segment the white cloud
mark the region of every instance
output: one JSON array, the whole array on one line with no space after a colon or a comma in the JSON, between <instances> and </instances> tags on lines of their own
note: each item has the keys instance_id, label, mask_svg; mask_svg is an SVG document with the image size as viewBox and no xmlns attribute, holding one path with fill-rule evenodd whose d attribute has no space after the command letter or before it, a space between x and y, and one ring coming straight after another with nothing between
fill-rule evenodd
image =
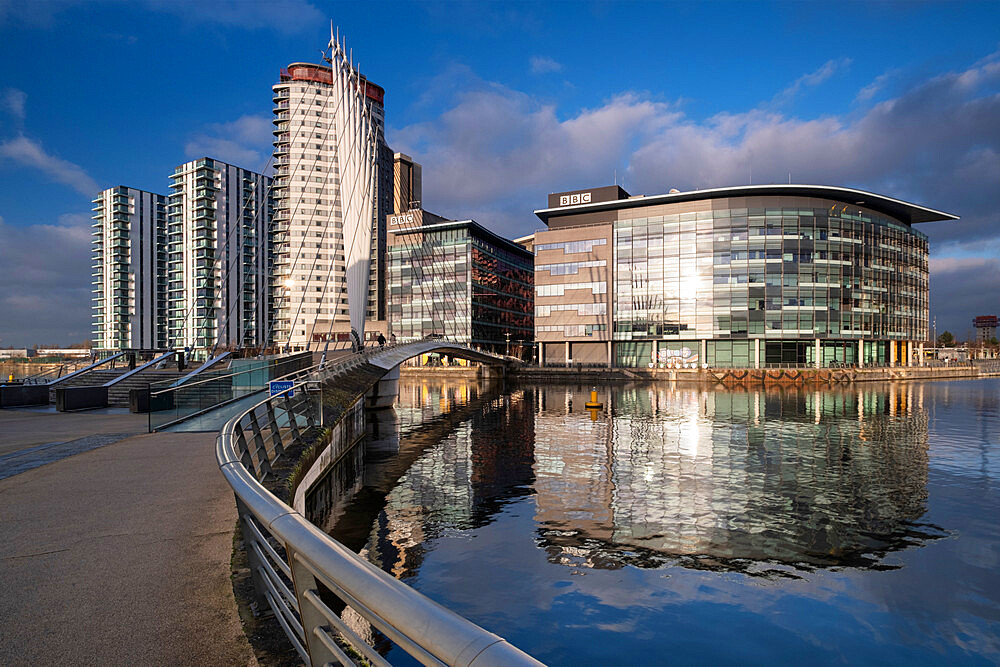
<instances>
[{"instance_id":1,"label":"white cloud","mask_svg":"<svg viewBox=\"0 0 1000 667\"><path fill-rule=\"evenodd\" d=\"M615 167L620 175L627 166L626 187L636 193L656 194L672 187L684 189L748 183L751 160L754 183L785 182L790 171L794 182L853 185L959 213L964 222L930 226L939 240L995 235L998 222L995 195L1000 168L1000 66L991 60L962 71L945 74L910 87L897 97L880 102L859 113L800 119L762 108L724 113L701 121L686 117L677 107L634 93L622 93L599 106L561 118L556 109L529 95L490 82L469 83L468 73L445 101L448 108L436 119L390 131L390 144L424 163L424 202L448 215L480 214L499 223L529 232L537 223L529 211L544 203L544 193L612 182ZM801 85L812 85L829 77L840 61L833 61L802 79Z\"/></svg>"},{"instance_id":2,"label":"white cloud","mask_svg":"<svg viewBox=\"0 0 1000 667\"><path fill-rule=\"evenodd\" d=\"M534 56L530 58L530 68L532 73L537 74L542 74L560 71L562 68L562 64L547 56Z\"/></svg>"},{"instance_id":3,"label":"white cloud","mask_svg":"<svg viewBox=\"0 0 1000 667\"><path fill-rule=\"evenodd\" d=\"M973 255L984 257L996 250L1000 221L995 185L1000 182L1000 63L990 57L964 70L943 74L910 86L895 97L843 114L798 119L771 107L735 110L703 120L690 119L675 106L635 93L622 93L596 107L561 116L558 109L529 95L455 71L464 85L448 87L444 81L436 81L445 110L434 120L390 130L388 143L424 164L424 202L427 209L458 218L473 217L502 234L516 236L543 226L530 211L545 205L546 193L613 183L614 168L632 194L658 194L674 186L680 190L748 183L751 160L754 183L785 183L790 171L794 182L860 187L958 214L962 221L925 224L920 229L929 235L934 258L957 253L959 244L978 247ZM799 87L813 85L829 78L841 64L833 61L800 80ZM988 290L983 289L965 307L990 311ZM932 306L958 319L958 309L944 296ZM935 294L943 295L948 284L944 270L935 283Z\"/></svg>"},{"instance_id":4,"label":"white cloud","mask_svg":"<svg viewBox=\"0 0 1000 667\"><path fill-rule=\"evenodd\" d=\"M48 154L40 144L23 136L19 136L0 143L0 159L5 159L18 164L40 170L55 181L69 186L89 197L96 195L98 188L97 182L79 165Z\"/></svg>"},{"instance_id":5,"label":"white cloud","mask_svg":"<svg viewBox=\"0 0 1000 667\"><path fill-rule=\"evenodd\" d=\"M2 104L14 118L23 123L25 118L27 94L23 91L13 88L8 88L3 91Z\"/></svg>"},{"instance_id":6,"label":"white cloud","mask_svg":"<svg viewBox=\"0 0 1000 667\"><path fill-rule=\"evenodd\" d=\"M864 102L870 100L880 91L884 88L886 83L896 74L896 70L890 70L879 75L873 81L862 88L858 93L855 100L857 102Z\"/></svg>"},{"instance_id":7,"label":"white cloud","mask_svg":"<svg viewBox=\"0 0 1000 667\"><path fill-rule=\"evenodd\" d=\"M262 169L271 153L272 127L270 116L261 115L244 115L236 120L226 123L218 123L210 125L205 132L198 133L185 144L185 154L190 158L208 156L255 171Z\"/></svg>"},{"instance_id":8,"label":"white cloud","mask_svg":"<svg viewBox=\"0 0 1000 667\"><path fill-rule=\"evenodd\" d=\"M788 103L798 95L803 89L816 86L824 82L834 75L838 70L846 68L851 64L852 60L847 57L833 60L829 60L816 70L801 76L775 97L772 103L778 105Z\"/></svg>"},{"instance_id":9,"label":"white cloud","mask_svg":"<svg viewBox=\"0 0 1000 667\"><path fill-rule=\"evenodd\" d=\"M0 283L6 286L0 295L0 339L3 345L25 346L37 343L61 345L80 342L90 337L91 296L90 291L90 271L91 221L89 212L61 215L55 224L42 224L15 226L0 220Z\"/></svg>"}]
</instances>

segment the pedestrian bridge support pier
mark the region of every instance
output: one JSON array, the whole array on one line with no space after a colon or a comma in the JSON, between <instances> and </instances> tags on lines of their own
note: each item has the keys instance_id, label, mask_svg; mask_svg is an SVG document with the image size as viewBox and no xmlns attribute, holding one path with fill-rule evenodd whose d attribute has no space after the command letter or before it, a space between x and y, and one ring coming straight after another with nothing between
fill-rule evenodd
<instances>
[{"instance_id":1,"label":"pedestrian bridge support pier","mask_svg":"<svg viewBox=\"0 0 1000 667\"><path fill-rule=\"evenodd\" d=\"M395 403L399 393L400 367L397 365L386 373L367 393L365 397L365 405L366 409L380 409L391 408Z\"/></svg>"}]
</instances>

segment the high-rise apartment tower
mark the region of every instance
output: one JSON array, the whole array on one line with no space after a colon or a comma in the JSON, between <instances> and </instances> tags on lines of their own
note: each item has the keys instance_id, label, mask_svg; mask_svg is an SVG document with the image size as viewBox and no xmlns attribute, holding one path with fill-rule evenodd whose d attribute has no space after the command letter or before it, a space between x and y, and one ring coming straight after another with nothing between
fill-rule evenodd
<instances>
[{"instance_id":1,"label":"high-rise apartment tower","mask_svg":"<svg viewBox=\"0 0 1000 667\"><path fill-rule=\"evenodd\" d=\"M166 302L162 279L165 269L166 198L162 195L122 186L102 190L93 201L92 248L93 271L92 275L93 295L92 300L93 344L97 349L152 349L165 347L164 325L166 316Z\"/></svg>"},{"instance_id":2,"label":"high-rise apartment tower","mask_svg":"<svg viewBox=\"0 0 1000 667\"><path fill-rule=\"evenodd\" d=\"M340 205L369 186L363 183L341 181L342 168L333 161L360 148L354 144L361 140L347 129L347 114L330 66L294 62L281 72L279 83L273 86L275 167L273 235L275 267L271 278L275 312L273 343L301 350L314 343L350 330L344 250L344 213ZM384 144L384 89L362 78L360 82L375 135L371 252L366 320L385 320L386 218L393 206L392 153Z\"/></svg>"},{"instance_id":3,"label":"high-rise apartment tower","mask_svg":"<svg viewBox=\"0 0 1000 667\"><path fill-rule=\"evenodd\" d=\"M206 157L177 166L172 176L167 219L167 340L170 347L204 350L242 346L263 346L270 323L270 291L267 284L270 256L268 228L271 214L270 179L258 173Z\"/></svg>"}]
</instances>

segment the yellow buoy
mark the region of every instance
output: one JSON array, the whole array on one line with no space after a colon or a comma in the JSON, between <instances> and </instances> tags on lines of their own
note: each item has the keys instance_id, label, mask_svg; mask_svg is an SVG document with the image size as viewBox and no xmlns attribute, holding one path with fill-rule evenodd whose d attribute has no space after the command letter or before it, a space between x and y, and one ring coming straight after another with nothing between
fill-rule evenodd
<instances>
[{"instance_id":1,"label":"yellow buoy","mask_svg":"<svg viewBox=\"0 0 1000 667\"><path fill-rule=\"evenodd\" d=\"M589 410L599 410L603 409L603 403L599 403L597 399L597 392L595 388L591 393L590 401L585 404L585 408Z\"/></svg>"}]
</instances>

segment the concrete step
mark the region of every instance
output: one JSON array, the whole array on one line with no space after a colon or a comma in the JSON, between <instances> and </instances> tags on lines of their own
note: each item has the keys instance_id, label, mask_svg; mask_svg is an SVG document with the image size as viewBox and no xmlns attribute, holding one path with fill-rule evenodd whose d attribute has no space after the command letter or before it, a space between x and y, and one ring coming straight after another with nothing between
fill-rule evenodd
<instances>
[{"instance_id":1,"label":"concrete step","mask_svg":"<svg viewBox=\"0 0 1000 667\"><path fill-rule=\"evenodd\" d=\"M184 376L186 372L156 370L152 370L139 373L109 387L108 394L109 405L115 407L130 407L130 393L132 389L145 389L151 384L176 380Z\"/></svg>"},{"instance_id":2,"label":"concrete step","mask_svg":"<svg viewBox=\"0 0 1000 667\"><path fill-rule=\"evenodd\" d=\"M114 369L102 369L98 368L55 385L54 387L50 388L49 397L50 403L55 403L55 399L56 389L60 387L89 386L102 385L127 372L128 368Z\"/></svg>"}]
</instances>

